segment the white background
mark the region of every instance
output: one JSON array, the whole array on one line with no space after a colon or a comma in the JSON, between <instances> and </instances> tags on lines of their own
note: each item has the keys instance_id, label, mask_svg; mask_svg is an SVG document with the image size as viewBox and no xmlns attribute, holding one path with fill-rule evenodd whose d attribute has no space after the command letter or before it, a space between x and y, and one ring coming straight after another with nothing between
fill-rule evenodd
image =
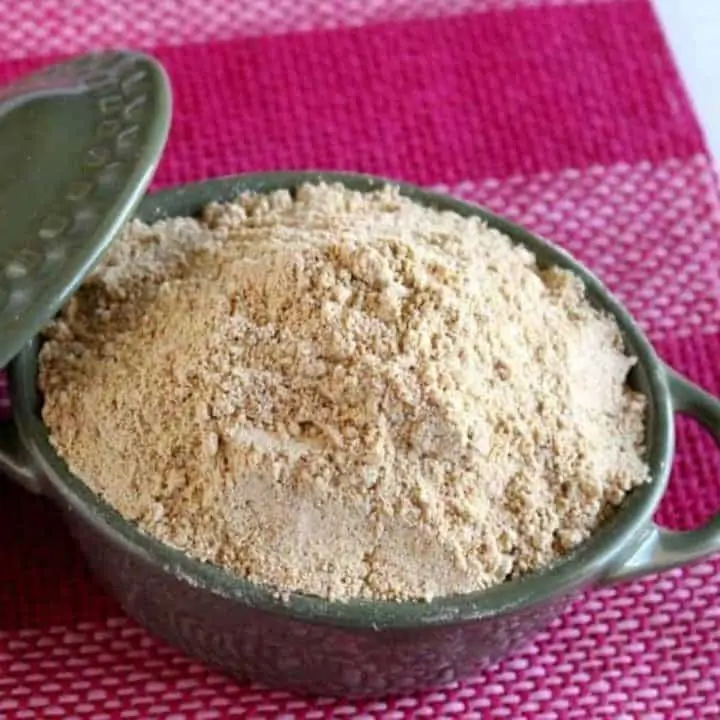
<instances>
[{"instance_id":1,"label":"white background","mask_svg":"<svg viewBox=\"0 0 720 720\"><path fill-rule=\"evenodd\" d=\"M720 0L653 0L667 37L703 127L716 163L720 157Z\"/></svg>"}]
</instances>

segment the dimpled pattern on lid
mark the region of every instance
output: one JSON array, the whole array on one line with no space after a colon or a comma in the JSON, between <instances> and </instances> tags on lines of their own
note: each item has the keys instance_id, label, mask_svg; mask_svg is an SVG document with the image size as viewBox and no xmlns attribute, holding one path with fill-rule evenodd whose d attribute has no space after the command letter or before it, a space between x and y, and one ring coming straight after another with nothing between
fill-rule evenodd
<instances>
[{"instance_id":1,"label":"dimpled pattern on lid","mask_svg":"<svg viewBox=\"0 0 720 720\"><path fill-rule=\"evenodd\" d=\"M3 230L0 240L0 364L7 363L60 307L103 252L146 188L166 138L169 121L169 90L165 75L153 60L140 54L97 53L45 68L0 89L0 220Z\"/></svg>"}]
</instances>

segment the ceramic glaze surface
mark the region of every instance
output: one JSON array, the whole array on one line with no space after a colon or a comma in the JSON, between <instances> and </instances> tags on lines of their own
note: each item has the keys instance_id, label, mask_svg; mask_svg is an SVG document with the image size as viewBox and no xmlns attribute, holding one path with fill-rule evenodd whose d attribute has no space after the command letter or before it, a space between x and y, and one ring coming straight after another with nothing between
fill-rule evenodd
<instances>
[{"instance_id":1,"label":"ceramic glaze surface","mask_svg":"<svg viewBox=\"0 0 720 720\"><path fill-rule=\"evenodd\" d=\"M0 367L13 357L24 342L57 310L100 256L142 195L160 155L169 127L169 89L163 70L149 57L128 53L103 53L52 66L3 89L0 95L0 168L0 221L3 227L0 245Z\"/></svg>"}]
</instances>

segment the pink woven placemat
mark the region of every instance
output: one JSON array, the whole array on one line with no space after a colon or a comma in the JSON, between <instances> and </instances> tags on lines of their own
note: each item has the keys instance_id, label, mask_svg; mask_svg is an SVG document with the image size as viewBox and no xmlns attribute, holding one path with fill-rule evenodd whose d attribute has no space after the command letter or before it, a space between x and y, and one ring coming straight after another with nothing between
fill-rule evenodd
<instances>
[{"instance_id":1,"label":"pink woven placemat","mask_svg":"<svg viewBox=\"0 0 720 720\"><path fill-rule=\"evenodd\" d=\"M720 391L720 197L703 138L647 0L249 0L239 4L222 0L88 1L18 0L0 16L0 84L61 55L112 45L148 48L167 65L175 90L174 127L156 184L165 185L248 170L315 167L368 171L434 186L488 205L559 242L596 270L641 321L665 359L717 395ZM368 718L445 717L488 718L695 718L720 716L720 559L617 588L590 592L522 651L481 675L428 694L369 703L297 698L282 692L235 685L153 639L126 617L94 582L51 505L3 481L0 485L0 719L62 718L166 718L204 720L229 717ZM720 454L695 426L681 422L676 472L657 519L672 528L694 527L720 507ZM0 414L8 407L0 381Z\"/></svg>"}]
</instances>

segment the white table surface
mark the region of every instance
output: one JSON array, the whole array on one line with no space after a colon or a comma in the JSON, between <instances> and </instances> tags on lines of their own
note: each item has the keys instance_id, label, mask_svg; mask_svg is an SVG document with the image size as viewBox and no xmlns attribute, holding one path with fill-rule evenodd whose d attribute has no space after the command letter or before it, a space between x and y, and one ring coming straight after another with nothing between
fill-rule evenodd
<instances>
[{"instance_id":1,"label":"white table surface","mask_svg":"<svg viewBox=\"0 0 720 720\"><path fill-rule=\"evenodd\" d=\"M653 0L667 37L703 127L716 163L720 160L720 0Z\"/></svg>"}]
</instances>

